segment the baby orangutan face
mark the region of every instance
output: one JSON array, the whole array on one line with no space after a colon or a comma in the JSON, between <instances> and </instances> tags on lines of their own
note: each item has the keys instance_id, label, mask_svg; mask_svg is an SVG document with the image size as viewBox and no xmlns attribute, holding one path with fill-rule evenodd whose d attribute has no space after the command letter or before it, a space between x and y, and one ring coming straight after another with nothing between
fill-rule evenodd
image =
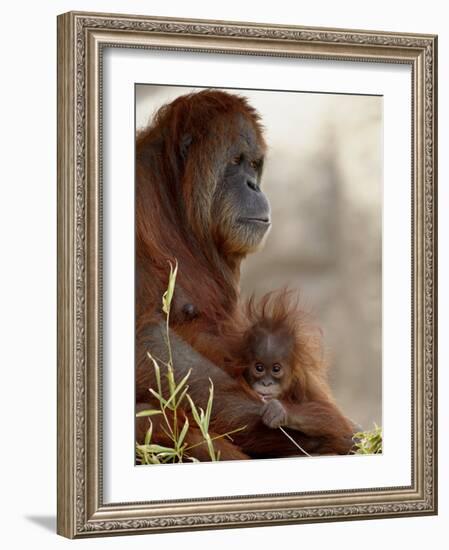
<instances>
[{"instance_id":1,"label":"baby orangutan face","mask_svg":"<svg viewBox=\"0 0 449 550\"><path fill-rule=\"evenodd\" d=\"M247 367L244 373L245 378L250 386L258 393L263 400L280 399L288 390L291 384L292 380L293 369L291 363L291 359L293 343L291 336L282 331L271 332L262 327L254 327L249 335L247 346Z\"/></svg>"}]
</instances>

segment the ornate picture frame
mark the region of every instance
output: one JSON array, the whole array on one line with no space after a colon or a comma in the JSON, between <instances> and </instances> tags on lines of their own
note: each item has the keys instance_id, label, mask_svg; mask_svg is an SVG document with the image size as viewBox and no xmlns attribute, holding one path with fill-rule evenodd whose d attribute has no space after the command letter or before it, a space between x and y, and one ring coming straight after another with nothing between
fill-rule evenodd
<instances>
[{"instance_id":1,"label":"ornate picture frame","mask_svg":"<svg viewBox=\"0 0 449 550\"><path fill-rule=\"evenodd\" d=\"M69 12L58 17L58 510L57 529L59 534L71 538L94 536L272 525L312 522L427 515L437 513L437 239L436 229L437 195L437 36L429 35L296 27L237 22L207 21L107 14ZM103 435L103 217L102 97L103 83L103 54L106 48L199 52L206 54L236 54L250 58L259 56L407 65L411 70L411 221L411 353L409 359L411 374L411 457L411 481L410 485L352 489L185 499L152 500L151 491L146 502L104 502Z\"/></svg>"}]
</instances>

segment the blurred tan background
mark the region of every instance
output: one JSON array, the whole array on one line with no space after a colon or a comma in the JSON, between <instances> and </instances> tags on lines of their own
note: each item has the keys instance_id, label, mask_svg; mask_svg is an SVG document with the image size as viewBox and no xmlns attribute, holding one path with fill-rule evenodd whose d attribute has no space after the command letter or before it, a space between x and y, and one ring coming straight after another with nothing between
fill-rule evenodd
<instances>
[{"instance_id":1,"label":"blurred tan background","mask_svg":"<svg viewBox=\"0 0 449 550\"><path fill-rule=\"evenodd\" d=\"M246 96L262 117L269 149L262 184L272 206L273 226L264 249L249 257L243 265L241 286L245 295L255 292L259 294L286 285L300 290L304 304L312 311L323 330L326 355L330 363L331 384L338 402L345 413L365 429L382 422L381 388L382 384L381 322L382 276L381 265L382 243L382 97L293 92L228 90ZM146 126L158 108L178 96L201 88L137 85L136 90L136 129Z\"/></svg>"}]
</instances>

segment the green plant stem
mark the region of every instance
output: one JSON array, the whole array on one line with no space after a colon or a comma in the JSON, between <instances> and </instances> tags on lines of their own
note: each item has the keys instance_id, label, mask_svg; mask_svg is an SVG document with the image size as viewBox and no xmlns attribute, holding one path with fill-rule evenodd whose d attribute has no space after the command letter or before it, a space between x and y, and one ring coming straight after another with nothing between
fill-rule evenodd
<instances>
[{"instance_id":1,"label":"green plant stem","mask_svg":"<svg viewBox=\"0 0 449 550\"><path fill-rule=\"evenodd\" d=\"M166 331L167 345L169 356L168 365L168 369L171 370L173 369L173 359L171 346L170 335L169 323L170 315L170 309L169 307L166 317ZM177 441L178 437L178 433L177 410L177 401L175 397L173 400L173 430L175 441Z\"/></svg>"},{"instance_id":2,"label":"green plant stem","mask_svg":"<svg viewBox=\"0 0 449 550\"><path fill-rule=\"evenodd\" d=\"M236 432L244 430L248 426L243 426L243 427L235 429L229 432L215 436L211 438L210 437L210 441L213 441L221 438L228 437L232 434L236 433ZM207 444L206 440L202 441L202 442L186 447L186 451L190 450L204 444Z\"/></svg>"}]
</instances>

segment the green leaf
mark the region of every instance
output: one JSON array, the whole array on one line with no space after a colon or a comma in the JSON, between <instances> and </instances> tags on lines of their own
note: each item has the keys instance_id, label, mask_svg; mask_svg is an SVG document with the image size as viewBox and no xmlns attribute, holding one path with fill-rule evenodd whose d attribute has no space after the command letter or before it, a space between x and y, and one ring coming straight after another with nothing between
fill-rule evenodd
<instances>
[{"instance_id":1,"label":"green leaf","mask_svg":"<svg viewBox=\"0 0 449 550\"><path fill-rule=\"evenodd\" d=\"M187 381L191 373L191 369L190 368L188 372L185 376L177 386L175 387L173 393L172 391L170 397L166 402L165 406L168 406L175 398L182 388L183 388Z\"/></svg>"},{"instance_id":2,"label":"green leaf","mask_svg":"<svg viewBox=\"0 0 449 550\"><path fill-rule=\"evenodd\" d=\"M152 395L156 397L160 402L163 405L165 405L166 401L162 396L162 395L158 393L154 390L151 387L149 390Z\"/></svg>"},{"instance_id":3,"label":"green leaf","mask_svg":"<svg viewBox=\"0 0 449 550\"><path fill-rule=\"evenodd\" d=\"M212 461L216 461L216 459L215 450L211 439L209 433L205 434L205 438L207 445L209 454Z\"/></svg>"},{"instance_id":4,"label":"green leaf","mask_svg":"<svg viewBox=\"0 0 449 550\"><path fill-rule=\"evenodd\" d=\"M186 395L189 388L189 386L186 386L179 397L178 401L177 402L177 406L180 406L184 399Z\"/></svg>"},{"instance_id":5,"label":"green leaf","mask_svg":"<svg viewBox=\"0 0 449 550\"><path fill-rule=\"evenodd\" d=\"M214 388L212 380L209 377L210 384L209 397L206 409L205 418L205 429L208 431L209 428L213 401L214 395Z\"/></svg>"},{"instance_id":6,"label":"green leaf","mask_svg":"<svg viewBox=\"0 0 449 550\"><path fill-rule=\"evenodd\" d=\"M156 444L149 444L151 445L146 445L145 448L147 452L156 453L176 453L175 449L168 447L163 446Z\"/></svg>"},{"instance_id":7,"label":"green leaf","mask_svg":"<svg viewBox=\"0 0 449 550\"><path fill-rule=\"evenodd\" d=\"M139 411L136 415L136 417L146 417L151 416L158 415L162 414L162 412L158 410L152 409L150 410L145 410Z\"/></svg>"},{"instance_id":8,"label":"green leaf","mask_svg":"<svg viewBox=\"0 0 449 550\"><path fill-rule=\"evenodd\" d=\"M175 450L171 450L169 451L160 452L156 455L160 458L164 458L173 457L177 456L177 452Z\"/></svg>"},{"instance_id":9,"label":"green leaf","mask_svg":"<svg viewBox=\"0 0 449 550\"><path fill-rule=\"evenodd\" d=\"M164 293L162 299L162 308L165 314L169 314L171 304L174 292L175 285L178 268L177 260L175 260L175 267L172 266L171 262L169 262L170 268L169 280L167 289Z\"/></svg>"},{"instance_id":10,"label":"green leaf","mask_svg":"<svg viewBox=\"0 0 449 550\"><path fill-rule=\"evenodd\" d=\"M152 361L155 373L157 388L160 395L162 395L161 379L160 372L160 368L156 360L151 354L148 350L147 354L151 361Z\"/></svg>"},{"instance_id":11,"label":"green leaf","mask_svg":"<svg viewBox=\"0 0 449 550\"><path fill-rule=\"evenodd\" d=\"M167 373L166 376L168 381L169 389L170 396L172 396L175 391L176 387L176 383L175 381L173 369L171 365L169 364L167 369Z\"/></svg>"},{"instance_id":12,"label":"green leaf","mask_svg":"<svg viewBox=\"0 0 449 550\"><path fill-rule=\"evenodd\" d=\"M180 433L177 444L177 445L179 449L182 445L186 436L187 432L189 428L189 422L187 417L186 417L184 425Z\"/></svg>"},{"instance_id":13,"label":"green leaf","mask_svg":"<svg viewBox=\"0 0 449 550\"><path fill-rule=\"evenodd\" d=\"M200 417L198 413L198 411L194 403L188 393L186 396L189 402L194 419L198 426L199 427L201 428L201 422Z\"/></svg>"},{"instance_id":14,"label":"green leaf","mask_svg":"<svg viewBox=\"0 0 449 550\"><path fill-rule=\"evenodd\" d=\"M150 444L153 430L153 425L150 420L150 426L146 433L144 442L145 446L148 446Z\"/></svg>"}]
</instances>

